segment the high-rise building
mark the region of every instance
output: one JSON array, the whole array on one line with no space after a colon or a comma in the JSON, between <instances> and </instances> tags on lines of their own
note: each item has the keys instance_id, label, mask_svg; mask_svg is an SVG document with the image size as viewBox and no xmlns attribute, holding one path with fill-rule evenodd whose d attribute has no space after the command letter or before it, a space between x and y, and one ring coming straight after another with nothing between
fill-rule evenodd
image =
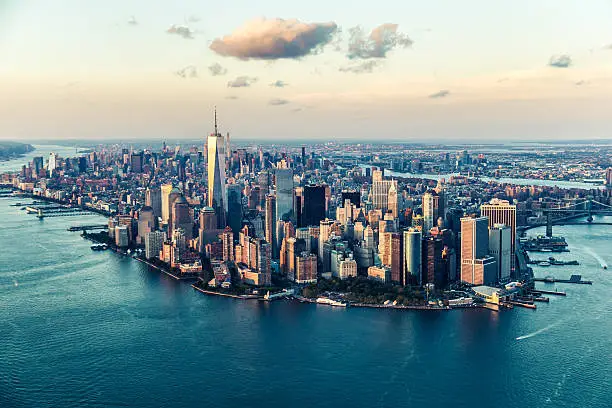
<instances>
[{"instance_id":1,"label":"high-rise building","mask_svg":"<svg viewBox=\"0 0 612 408\"><path fill-rule=\"evenodd\" d=\"M469 284L474 285L493 284L497 278L495 259L488 255L489 247L488 225L489 221L487 217L473 218L466 217L461 219L461 280Z\"/></svg>"},{"instance_id":2,"label":"high-rise building","mask_svg":"<svg viewBox=\"0 0 612 408\"><path fill-rule=\"evenodd\" d=\"M437 220L439 216L439 197L437 193L433 190L429 190L422 196L423 223L423 230L427 235L431 229L436 226Z\"/></svg>"},{"instance_id":3,"label":"high-rise building","mask_svg":"<svg viewBox=\"0 0 612 408\"><path fill-rule=\"evenodd\" d=\"M234 237L233 232L229 226L222 232L221 236L223 247L223 261L235 261L234 252Z\"/></svg>"},{"instance_id":4,"label":"high-rise building","mask_svg":"<svg viewBox=\"0 0 612 408\"><path fill-rule=\"evenodd\" d=\"M130 165L132 173L142 173L143 169L143 153L141 152L139 153L132 153L131 156L131 161Z\"/></svg>"},{"instance_id":5,"label":"high-rise building","mask_svg":"<svg viewBox=\"0 0 612 408\"><path fill-rule=\"evenodd\" d=\"M156 217L154 216L153 209L149 206L145 206L139 211L138 224L138 229L137 244L143 244L145 239L146 235L156 229Z\"/></svg>"},{"instance_id":6,"label":"high-rise building","mask_svg":"<svg viewBox=\"0 0 612 408\"><path fill-rule=\"evenodd\" d=\"M343 206L346 201L346 200L350 200L351 204L358 208L361 206L361 196L359 191L342 191L341 196L341 203Z\"/></svg>"},{"instance_id":7,"label":"high-rise building","mask_svg":"<svg viewBox=\"0 0 612 408\"><path fill-rule=\"evenodd\" d=\"M390 187L388 192L387 207L387 212L390 212L394 218L397 218L399 213L399 205L398 198L397 183L392 183Z\"/></svg>"},{"instance_id":8,"label":"high-rise building","mask_svg":"<svg viewBox=\"0 0 612 408\"><path fill-rule=\"evenodd\" d=\"M303 187L303 196L301 214L301 224L298 224L299 227L305 227L319 225L321 221L325 220L325 186L319 185L308 185Z\"/></svg>"},{"instance_id":9,"label":"high-rise building","mask_svg":"<svg viewBox=\"0 0 612 408\"><path fill-rule=\"evenodd\" d=\"M130 242L129 239L129 234L128 227L125 225L119 225L115 227L115 242L116 246L120 248L124 248L128 247Z\"/></svg>"},{"instance_id":10,"label":"high-rise building","mask_svg":"<svg viewBox=\"0 0 612 408\"><path fill-rule=\"evenodd\" d=\"M306 252L302 252L296 259L296 268L294 276L294 281L299 284L310 283L316 283L317 279L317 256L313 254Z\"/></svg>"},{"instance_id":11,"label":"high-rise building","mask_svg":"<svg viewBox=\"0 0 612 408\"><path fill-rule=\"evenodd\" d=\"M276 199L276 217L285 221L289 220L292 216L294 180L293 179L293 170L289 168L276 168L275 173Z\"/></svg>"},{"instance_id":12,"label":"high-rise building","mask_svg":"<svg viewBox=\"0 0 612 408\"><path fill-rule=\"evenodd\" d=\"M494 199L488 204L483 204L480 209L482 217L488 217L489 222L488 227L493 228L495 224L503 224L511 228L511 257L510 262L512 274L515 270L516 266L516 228L517 224L516 217L516 206L510 204L507 200Z\"/></svg>"},{"instance_id":13,"label":"high-rise building","mask_svg":"<svg viewBox=\"0 0 612 408\"><path fill-rule=\"evenodd\" d=\"M389 192L393 186L397 193L397 180L380 180L378 181L374 181L372 187L372 202L375 209L380 209L384 213L388 210L389 204Z\"/></svg>"},{"instance_id":14,"label":"high-rise building","mask_svg":"<svg viewBox=\"0 0 612 408\"><path fill-rule=\"evenodd\" d=\"M491 228L489 230L489 253L496 260L497 272L497 280L504 283L510 280L511 274L512 237L511 228L503 224L496 224Z\"/></svg>"},{"instance_id":15,"label":"high-rise building","mask_svg":"<svg viewBox=\"0 0 612 408\"><path fill-rule=\"evenodd\" d=\"M432 236L427 236L422 242L422 268L421 285L434 284L436 288L444 288L448 283L448 276L442 256L444 245L441 238Z\"/></svg>"},{"instance_id":16,"label":"high-rise building","mask_svg":"<svg viewBox=\"0 0 612 408\"><path fill-rule=\"evenodd\" d=\"M319 232L319 246L318 250L319 258L323 260L323 249L324 245L328 240L331 234L331 228L333 224L332 220L327 219L320 221L319 227L320 225ZM373 245L372 248L373 250Z\"/></svg>"},{"instance_id":17,"label":"high-rise building","mask_svg":"<svg viewBox=\"0 0 612 408\"><path fill-rule=\"evenodd\" d=\"M277 260L278 257L278 248L275 236L276 216L276 200L275 196L271 195L267 195L265 202L265 238L268 243L270 243L272 252L272 257Z\"/></svg>"},{"instance_id":18,"label":"high-rise building","mask_svg":"<svg viewBox=\"0 0 612 408\"><path fill-rule=\"evenodd\" d=\"M160 189L156 187L152 187L146 189L145 196L145 205L146 205L152 208L155 217L162 217L162 194Z\"/></svg>"},{"instance_id":19,"label":"high-rise building","mask_svg":"<svg viewBox=\"0 0 612 408\"><path fill-rule=\"evenodd\" d=\"M234 233L234 235L237 239L239 233L242 226L242 186L238 184L229 184L227 187L227 204L228 208L227 215L227 223L230 227Z\"/></svg>"},{"instance_id":20,"label":"high-rise building","mask_svg":"<svg viewBox=\"0 0 612 408\"><path fill-rule=\"evenodd\" d=\"M58 159L56 153L52 152L49 154L48 165L48 170L51 176L53 176L55 172L58 167Z\"/></svg>"},{"instance_id":21,"label":"high-rise building","mask_svg":"<svg viewBox=\"0 0 612 408\"><path fill-rule=\"evenodd\" d=\"M161 186L161 216L163 224L168 224L169 220L171 216L172 204L170 196L174 188L172 184L165 184Z\"/></svg>"},{"instance_id":22,"label":"high-rise building","mask_svg":"<svg viewBox=\"0 0 612 408\"><path fill-rule=\"evenodd\" d=\"M184 196L180 195L179 197L174 200L172 208L171 227L172 235L175 230L182 229L186 240L188 241L193 238L193 220L190 211L189 205L187 201Z\"/></svg>"},{"instance_id":23,"label":"high-rise building","mask_svg":"<svg viewBox=\"0 0 612 408\"><path fill-rule=\"evenodd\" d=\"M612 187L612 166L611 168L607 168L606 173L605 179L606 181L606 186L611 187Z\"/></svg>"},{"instance_id":24,"label":"high-rise building","mask_svg":"<svg viewBox=\"0 0 612 408\"><path fill-rule=\"evenodd\" d=\"M147 259L151 259L159 256L159 254L163 246L164 241L166 237L162 231L152 231L145 235L144 241L145 243L145 255Z\"/></svg>"},{"instance_id":25,"label":"high-rise building","mask_svg":"<svg viewBox=\"0 0 612 408\"><path fill-rule=\"evenodd\" d=\"M411 228L403 232L404 242L404 254L403 277L405 284L422 285L421 276L422 263L421 259L422 255L422 232L416 229Z\"/></svg>"},{"instance_id":26,"label":"high-rise building","mask_svg":"<svg viewBox=\"0 0 612 408\"><path fill-rule=\"evenodd\" d=\"M217 216L217 227L221 229L225 228L226 224L226 218L227 204L225 200L226 195L225 190L226 165L225 150L226 145L222 134L218 132L216 113L215 109L215 129L214 133L208 136L207 144L208 172L208 206L214 209Z\"/></svg>"}]
</instances>

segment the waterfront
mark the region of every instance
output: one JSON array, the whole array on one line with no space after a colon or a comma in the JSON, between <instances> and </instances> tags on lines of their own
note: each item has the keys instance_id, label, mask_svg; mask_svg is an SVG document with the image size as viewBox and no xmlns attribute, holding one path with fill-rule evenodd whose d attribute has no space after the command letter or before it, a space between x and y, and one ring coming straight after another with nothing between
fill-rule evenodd
<instances>
[{"instance_id":1,"label":"waterfront","mask_svg":"<svg viewBox=\"0 0 612 408\"><path fill-rule=\"evenodd\" d=\"M580 260L578 267L536 268L536 276L582 274L585 279L594 280L594 285L556 285L567 292L567 297L551 297L550 304L538 304L537 311L517 308L499 313L483 310L431 312L335 308L281 301L269 304L202 295L186 284L169 278L139 262L109 251L91 252L88 241L65 229L72 224L99 224L105 219L95 216L50 218L40 221L9 205L17 200L0 199L0 217L5 224L0 233L4 251L0 271L0 393L1 407L180 406L287 406L410 406L418 404L461 407L502 405L506 407L607 407L612 373L608 358L611 342L610 271L600 268L600 260L612 264L609 247L610 229L604 226L577 226L555 227L555 234L565 235L572 251L557 258Z\"/></svg>"}]
</instances>

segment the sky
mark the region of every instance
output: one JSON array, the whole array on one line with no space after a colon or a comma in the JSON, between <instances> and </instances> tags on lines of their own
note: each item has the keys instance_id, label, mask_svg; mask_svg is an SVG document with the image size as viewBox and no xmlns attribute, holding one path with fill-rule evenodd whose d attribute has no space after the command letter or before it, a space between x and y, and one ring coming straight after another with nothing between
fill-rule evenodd
<instances>
[{"instance_id":1,"label":"sky","mask_svg":"<svg viewBox=\"0 0 612 408\"><path fill-rule=\"evenodd\" d=\"M612 139L612 123L609 112L612 105L612 0L464 0L380 0L376 1L348 0L293 2L274 0L227 0L216 2L197 0L117 0L95 1L69 0L0 0L0 139L191 139L202 138L212 130L213 108L217 107L221 131L230 132L234 140L345 140L426 142L435 140L500 142L512 140Z\"/></svg>"}]
</instances>

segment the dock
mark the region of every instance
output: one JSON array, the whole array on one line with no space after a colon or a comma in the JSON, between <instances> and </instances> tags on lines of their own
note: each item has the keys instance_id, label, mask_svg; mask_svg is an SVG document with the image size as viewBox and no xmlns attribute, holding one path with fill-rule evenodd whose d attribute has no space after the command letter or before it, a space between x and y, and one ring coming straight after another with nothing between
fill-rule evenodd
<instances>
[{"instance_id":1,"label":"dock","mask_svg":"<svg viewBox=\"0 0 612 408\"><path fill-rule=\"evenodd\" d=\"M583 284L592 285L592 281L582 280L582 279L581 275L571 275L570 279L558 279L552 276L548 276L544 278L534 278L533 280L537 282L554 283L560 283L579 284Z\"/></svg>"},{"instance_id":2,"label":"dock","mask_svg":"<svg viewBox=\"0 0 612 408\"><path fill-rule=\"evenodd\" d=\"M532 294L537 295L545 294L552 295L563 296L567 296L566 292L555 291L539 290L540 289L531 291Z\"/></svg>"}]
</instances>

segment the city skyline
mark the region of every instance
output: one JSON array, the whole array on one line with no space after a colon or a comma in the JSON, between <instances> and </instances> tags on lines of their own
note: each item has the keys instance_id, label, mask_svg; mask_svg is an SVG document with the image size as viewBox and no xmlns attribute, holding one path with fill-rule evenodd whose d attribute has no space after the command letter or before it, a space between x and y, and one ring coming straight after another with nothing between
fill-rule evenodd
<instances>
[{"instance_id":1,"label":"city skyline","mask_svg":"<svg viewBox=\"0 0 612 408\"><path fill-rule=\"evenodd\" d=\"M176 6L169 2L106 2L103 9L90 9L75 1L43 3L6 1L0 5L3 36L0 43L5 59L0 70L0 83L8 97L0 105L0 139L203 139L211 130L209 113L216 104L223 113L219 125L236 140L361 140L376 139L416 141L433 140L455 141L597 139L610 138L606 108L611 101L612 32L607 22L612 10L610 2L554 2L494 4L476 0L467 5L444 1L427 4L412 2L384 1L375 7L363 4L347 10L348 3L295 5L271 1L255 4L239 1L211 5L189 0Z\"/></svg>"}]
</instances>

